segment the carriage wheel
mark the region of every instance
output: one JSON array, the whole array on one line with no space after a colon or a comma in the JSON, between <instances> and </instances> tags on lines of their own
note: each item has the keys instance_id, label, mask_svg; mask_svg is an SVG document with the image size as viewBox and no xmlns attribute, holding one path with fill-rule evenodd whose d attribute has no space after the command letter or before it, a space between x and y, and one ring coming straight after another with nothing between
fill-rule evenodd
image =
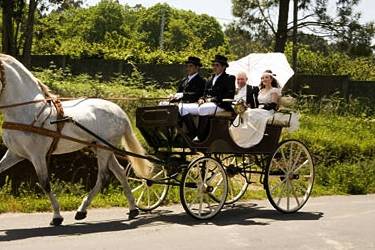
<instances>
[{"instance_id":1,"label":"carriage wheel","mask_svg":"<svg viewBox=\"0 0 375 250\"><path fill-rule=\"evenodd\" d=\"M266 169L265 178L265 187L268 199L274 208L283 213L292 213L297 211L305 205L311 193L315 176L315 171L311 155L304 144L295 140L288 140L281 143L277 148L272 156L269 164Z\"/></svg>"},{"instance_id":2,"label":"carriage wheel","mask_svg":"<svg viewBox=\"0 0 375 250\"><path fill-rule=\"evenodd\" d=\"M248 181L250 177L250 174L244 171L248 164L246 161L247 158L242 156L228 155L224 155L221 157L221 162L225 169L227 174L228 184L228 193L227 198L225 204L232 204L238 201L245 193L249 185Z\"/></svg>"},{"instance_id":3,"label":"carriage wheel","mask_svg":"<svg viewBox=\"0 0 375 250\"><path fill-rule=\"evenodd\" d=\"M160 206L166 197L169 189L169 185L163 184L158 184L153 182L167 177L167 172L163 166L155 164L152 176L147 180L136 176L134 170L129 163L126 169L126 177L127 175L129 185L136 202L136 206L143 211L150 211Z\"/></svg>"},{"instance_id":4,"label":"carriage wheel","mask_svg":"<svg viewBox=\"0 0 375 250\"><path fill-rule=\"evenodd\" d=\"M183 175L180 190L180 200L186 212L196 219L209 219L215 216L222 208L225 202L228 190L226 173L222 165L215 159L208 157L201 157L190 163Z\"/></svg>"}]
</instances>

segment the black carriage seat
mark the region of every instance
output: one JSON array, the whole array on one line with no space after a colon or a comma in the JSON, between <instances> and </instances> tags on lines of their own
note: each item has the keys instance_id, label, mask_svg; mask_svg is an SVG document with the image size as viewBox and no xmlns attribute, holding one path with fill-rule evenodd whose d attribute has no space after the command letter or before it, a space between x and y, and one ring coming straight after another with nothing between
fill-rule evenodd
<instances>
[{"instance_id":1,"label":"black carriage seat","mask_svg":"<svg viewBox=\"0 0 375 250\"><path fill-rule=\"evenodd\" d=\"M174 105L168 106L163 106L141 107L136 110L136 125L139 130L149 146L157 150L160 148L169 148L174 147L183 148L188 146L185 141L181 136L180 132L181 128L181 123L179 117L178 107Z\"/></svg>"}]
</instances>

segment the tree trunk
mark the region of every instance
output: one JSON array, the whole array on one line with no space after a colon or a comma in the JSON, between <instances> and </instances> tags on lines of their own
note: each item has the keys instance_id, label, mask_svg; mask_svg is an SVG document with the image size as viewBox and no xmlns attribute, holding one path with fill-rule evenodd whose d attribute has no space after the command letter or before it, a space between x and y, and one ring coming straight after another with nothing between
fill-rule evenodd
<instances>
[{"instance_id":1,"label":"tree trunk","mask_svg":"<svg viewBox=\"0 0 375 250\"><path fill-rule=\"evenodd\" d=\"M5 0L7 1L2 1L2 7L3 11L2 16L3 27L2 34L2 51L3 53L11 55L16 56L16 51L15 46L13 43L13 39L14 29L12 20L13 18L13 13L14 1L12 0Z\"/></svg>"},{"instance_id":2,"label":"tree trunk","mask_svg":"<svg viewBox=\"0 0 375 250\"><path fill-rule=\"evenodd\" d=\"M274 52L284 52L285 47L287 40L287 28L288 22L289 6L290 0L280 0L279 7L278 26L276 34L276 39Z\"/></svg>"},{"instance_id":3,"label":"tree trunk","mask_svg":"<svg viewBox=\"0 0 375 250\"><path fill-rule=\"evenodd\" d=\"M34 21L34 17L37 5L37 0L30 0L28 14L27 23L26 21L25 37L23 49L22 60L25 66L29 68L31 65L31 55L32 43L33 35Z\"/></svg>"}]
</instances>

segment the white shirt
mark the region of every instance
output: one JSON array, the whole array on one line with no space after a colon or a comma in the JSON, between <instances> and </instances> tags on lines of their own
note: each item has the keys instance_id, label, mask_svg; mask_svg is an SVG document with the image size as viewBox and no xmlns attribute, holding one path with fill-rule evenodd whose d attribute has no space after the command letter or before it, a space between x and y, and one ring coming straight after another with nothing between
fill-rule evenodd
<instances>
[{"instance_id":1,"label":"white shirt","mask_svg":"<svg viewBox=\"0 0 375 250\"><path fill-rule=\"evenodd\" d=\"M222 73L219 74L214 76L212 83L212 86L214 86L216 81L222 74Z\"/></svg>"},{"instance_id":2,"label":"white shirt","mask_svg":"<svg viewBox=\"0 0 375 250\"><path fill-rule=\"evenodd\" d=\"M244 85L243 87L236 89L236 93L234 97L234 100L237 101L241 100L241 99L245 101L246 101L247 89L247 85Z\"/></svg>"},{"instance_id":3,"label":"white shirt","mask_svg":"<svg viewBox=\"0 0 375 250\"><path fill-rule=\"evenodd\" d=\"M198 72L192 75L188 75L188 82L190 82L192 78L193 79L197 74L198 76Z\"/></svg>"}]
</instances>

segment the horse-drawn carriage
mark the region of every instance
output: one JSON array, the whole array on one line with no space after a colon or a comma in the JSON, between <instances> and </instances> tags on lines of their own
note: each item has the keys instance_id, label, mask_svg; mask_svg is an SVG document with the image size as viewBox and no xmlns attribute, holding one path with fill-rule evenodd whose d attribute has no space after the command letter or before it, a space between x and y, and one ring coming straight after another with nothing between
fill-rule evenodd
<instances>
[{"instance_id":1,"label":"horse-drawn carriage","mask_svg":"<svg viewBox=\"0 0 375 250\"><path fill-rule=\"evenodd\" d=\"M303 143L296 140L290 140L280 141L282 129L290 124L290 120L278 121L273 117L269 119L263 139L260 143L250 148L241 148L234 142L229 133L229 128L235 116L230 112L219 113L211 117L209 134L204 141L197 143L193 141L188 137L183 124L179 119L178 106L158 106L138 108L136 114L136 124L149 146L153 148L155 156L162 160L163 164L157 164L152 177L148 179L137 178L129 165L127 169L127 174L137 206L142 210L149 211L158 207L166 197L170 186L180 186L180 200L186 212L197 219L206 219L211 218L217 214L225 204L230 204L239 200L246 191L249 185L254 182L254 175L259 176L259 181L263 184L270 202L279 211L286 213L296 212L305 204L312 190L315 172L313 162L309 152Z\"/></svg>"},{"instance_id":2,"label":"horse-drawn carriage","mask_svg":"<svg viewBox=\"0 0 375 250\"><path fill-rule=\"evenodd\" d=\"M272 118L266 128L264 136L260 143L250 148L240 148L230 137L228 129L234 117L232 113L219 113L211 118L209 134L203 142L195 143L189 138L180 120L177 106L156 106L139 108L136 113L136 124L148 144L154 151L152 155L145 155L145 151L134 135L129 118L119 106L107 100L84 98L59 103L48 88L32 75L22 64L12 57L0 53L0 109L3 114L3 141L9 149L0 161L0 173L25 159L30 160L34 166L41 187L49 197L54 212L51 225L60 225L63 221L57 199L49 184L48 169L48 157L54 154L62 154L88 147L98 156L98 173L96 185L83 200L75 216L76 220L84 219L87 214L87 208L102 186L105 176L110 170L122 184L125 195L129 201L130 219L138 215L137 207L142 210L152 210L161 205L166 196L170 186L179 186L181 202L187 213L198 219L209 219L216 215L225 204L236 202L245 192L249 184L254 183L254 175L258 175L267 193L268 199L277 210L286 213L298 211L306 202L312 190L315 172L312 159L307 149L301 142L294 140L280 141L281 131L286 124L275 123ZM131 164L124 170L115 156L127 158ZM151 175L147 171L151 161L155 164ZM122 143L126 150L122 150L113 146Z\"/></svg>"}]
</instances>

